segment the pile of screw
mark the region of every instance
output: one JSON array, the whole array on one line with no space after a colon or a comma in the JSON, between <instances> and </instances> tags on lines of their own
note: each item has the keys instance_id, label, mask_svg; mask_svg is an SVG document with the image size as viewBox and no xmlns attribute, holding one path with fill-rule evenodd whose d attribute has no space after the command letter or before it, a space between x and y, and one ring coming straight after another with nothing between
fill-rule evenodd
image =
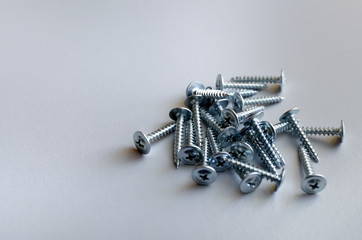
<instances>
[{"instance_id":1,"label":"pile of screw","mask_svg":"<svg viewBox=\"0 0 362 240\"><path fill-rule=\"evenodd\" d=\"M222 75L217 75L216 88L206 87L201 82L191 82L186 89L185 107L172 108L169 115L174 121L146 135L139 131L135 132L133 137L134 143L139 152L143 154L149 153L152 143L175 131L173 155L174 163L177 169L181 162L186 165L195 165L192 175L193 180L199 185L209 185L217 179L217 172L232 170L241 177L240 190L244 193L253 192L260 184L263 178L275 183L275 192L283 182L285 174L284 168L286 164L284 159L274 142L277 135L283 133L299 138L300 144L298 149L300 161L304 175L301 186L303 191L310 194L316 193L324 189L327 180L321 175L315 174L311 161L319 162L319 158L307 135L334 135L339 136L342 143L344 132L343 120L340 127L336 128L303 127L299 125L299 120L294 117L300 109L294 108L284 113L280 118L280 122L274 125L266 121L261 121L265 106L281 102L285 98L278 96L267 96L250 98L271 84L278 84L282 90L285 80L283 69L280 76L272 77L234 77L228 82L224 82Z\"/></svg>"}]
</instances>

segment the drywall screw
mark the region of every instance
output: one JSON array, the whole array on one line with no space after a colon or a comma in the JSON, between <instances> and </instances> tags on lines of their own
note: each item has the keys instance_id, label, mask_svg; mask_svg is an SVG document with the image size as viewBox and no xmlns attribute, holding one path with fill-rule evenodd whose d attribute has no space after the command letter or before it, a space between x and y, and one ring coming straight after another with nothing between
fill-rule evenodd
<instances>
[{"instance_id":1,"label":"drywall screw","mask_svg":"<svg viewBox=\"0 0 362 240\"><path fill-rule=\"evenodd\" d=\"M192 119L191 119L187 121L186 125L185 144L180 150L178 154L179 160L185 164L190 165L194 165L200 162L203 157L203 153L202 149L198 146L195 145L195 136L194 125Z\"/></svg>"},{"instance_id":2,"label":"drywall screw","mask_svg":"<svg viewBox=\"0 0 362 240\"><path fill-rule=\"evenodd\" d=\"M220 74L217 75L216 84L216 89L221 90L228 89L246 89L261 90L267 88L267 85L265 84L251 83L239 83L229 82L225 82L222 75Z\"/></svg>"},{"instance_id":3,"label":"drywall screw","mask_svg":"<svg viewBox=\"0 0 362 240\"><path fill-rule=\"evenodd\" d=\"M315 174L313 167L310 160L309 153L303 145L300 145L298 151L299 149L299 157L301 164L302 168L304 171L305 176L302 181L301 187L304 192L311 194L317 193L323 190L327 184L326 180L323 176L319 174Z\"/></svg>"},{"instance_id":4,"label":"drywall screw","mask_svg":"<svg viewBox=\"0 0 362 240\"><path fill-rule=\"evenodd\" d=\"M176 121L176 128L175 132L174 145L173 160L176 167L177 169L179 166L179 159L178 154L180 150L182 147L184 139L184 129L185 121L189 120L192 116L192 112L188 109L187 108L179 107L180 108L175 108L170 111L169 115L172 119Z\"/></svg>"},{"instance_id":5,"label":"drywall screw","mask_svg":"<svg viewBox=\"0 0 362 240\"><path fill-rule=\"evenodd\" d=\"M209 165L215 169L218 172L224 171L230 167L230 164L224 159L228 158L232 158L229 153L221 151L220 150L216 142L215 136L212 129L211 128L207 128L207 135L208 141L210 145L212 154L209 158Z\"/></svg>"},{"instance_id":6,"label":"drywall screw","mask_svg":"<svg viewBox=\"0 0 362 240\"><path fill-rule=\"evenodd\" d=\"M209 185L215 181L217 177L217 173L215 169L211 167L208 163L208 155L209 157L208 148L208 138L204 138L203 145L203 158L199 165L196 166L192 173L192 177L194 181L198 184L203 185Z\"/></svg>"},{"instance_id":7,"label":"drywall screw","mask_svg":"<svg viewBox=\"0 0 362 240\"><path fill-rule=\"evenodd\" d=\"M279 119L282 122L288 122L293 132L298 136L300 140L302 145L307 149L310 154L311 158L316 162L320 161L319 160L318 156L306 135L301 128L297 120L295 119L294 114L298 114L299 110L298 108L293 108L284 113Z\"/></svg>"},{"instance_id":8,"label":"drywall screw","mask_svg":"<svg viewBox=\"0 0 362 240\"><path fill-rule=\"evenodd\" d=\"M238 168L242 170L243 171L252 172L256 172L260 174L261 174L262 178L264 178L273 182L276 183L276 184L275 190L276 192L283 182L285 177L285 172L284 168L279 175L275 174L273 174L260 168L254 166L248 163L240 162L242 161L237 161L233 159L227 159L234 168Z\"/></svg>"},{"instance_id":9,"label":"drywall screw","mask_svg":"<svg viewBox=\"0 0 362 240\"><path fill-rule=\"evenodd\" d=\"M201 116L202 119L206 122L207 126L211 128L215 131L218 136L217 137L217 142L219 146L223 148L229 146L233 143L234 139L233 138L236 134L237 133L237 129L233 127L222 128L217 122L215 118L209 113L205 110L201 108L200 110Z\"/></svg>"},{"instance_id":10,"label":"drywall screw","mask_svg":"<svg viewBox=\"0 0 362 240\"><path fill-rule=\"evenodd\" d=\"M204 102L204 98L200 95L191 95L185 100L185 104L188 108L192 109L193 116L192 118L194 122L195 133L196 139L196 145L200 147L202 146L202 128L200 114L200 105Z\"/></svg>"},{"instance_id":11,"label":"drywall screw","mask_svg":"<svg viewBox=\"0 0 362 240\"><path fill-rule=\"evenodd\" d=\"M140 131L136 131L133 136L133 140L136 147L139 152L143 154L147 154L150 152L152 143L157 141L175 131L176 127L176 122L171 122L166 125L146 135Z\"/></svg>"},{"instance_id":12,"label":"drywall screw","mask_svg":"<svg viewBox=\"0 0 362 240\"><path fill-rule=\"evenodd\" d=\"M238 76L231 78L231 81L237 82L250 83L255 83L274 84L279 84L281 89L284 86L286 79L283 69L281 72L280 76Z\"/></svg>"},{"instance_id":13,"label":"drywall screw","mask_svg":"<svg viewBox=\"0 0 362 240\"><path fill-rule=\"evenodd\" d=\"M259 106L257 107L253 107L246 109L243 111L238 113L231 109L224 109L221 115L222 117L223 122L225 122L234 127L237 128L239 127L240 123L244 122L245 118L250 114L259 112L264 111L265 107L263 106Z\"/></svg>"},{"instance_id":14,"label":"drywall screw","mask_svg":"<svg viewBox=\"0 0 362 240\"><path fill-rule=\"evenodd\" d=\"M254 151L252 147L247 143L243 141L236 141L238 142L234 142L230 147L229 151L233 158L242 161L250 161L253 159L254 155Z\"/></svg>"},{"instance_id":15,"label":"drywall screw","mask_svg":"<svg viewBox=\"0 0 362 240\"><path fill-rule=\"evenodd\" d=\"M241 192L246 193L250 193L254 191L254 190L258 188L262 181L262 176L260 173L256 172L245 172L238 168L234 168L237 175L241 178L240 187Z\"/></svg>"}]
</instances>

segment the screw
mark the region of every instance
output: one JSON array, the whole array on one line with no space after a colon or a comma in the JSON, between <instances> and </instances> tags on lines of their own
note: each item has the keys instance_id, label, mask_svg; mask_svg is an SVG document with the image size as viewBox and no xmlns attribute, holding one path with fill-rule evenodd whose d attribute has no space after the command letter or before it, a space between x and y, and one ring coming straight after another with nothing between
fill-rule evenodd
<instances>
[{"instance_id":1,"label":"screw","mask_svg":"<svg viewBox=\"0 0 362 240\"><path fill-rule=\"evenodd\" d=\"M254 155L254 151L252 147L247 143L242 141L237 141L239 142L235 142L230 146L230 150L229 150L232 156L233 157L241 161L250 161L253 159Z\"/></svg>"},{"instance_id":2,"label":"screw","mask_svg":"<svg viewBox=\"0 0 362 240\"><path fill-rule=\"evenodd\" d=\"M147 154L150 152L151 148L151 143L157 141L175 131L176 127L176 122L172 122L146 135L140 131L136 131L133 136L133 140L136 147L139 152L143 154Z\"/></svg>"},{"instance_id":3,"label":"screw","mask_svg":"<svg viewBox=\"0 0 362 240\"><path fill-rule=\"evenodd\" d=\"M185 121L189 120L192 116L192 112L188 109L187 108L179 107L180 108L175 108L170 111L169 115L172 119L176 121L176 126L174 142L174 156L173 160L176 167L177 169L179 166L179 159L178 154L182 146L184 139L184 127Z\"/></svg>"},{"instance_id":4,"label":"screw","mask_svg":"<svg viewBox=\"0 0 362 240\"><path fill-rule=\"evenodd\" d=\"M204 137L203 148L204 152L203 153L203 158L199 165L196 166L192 173L192 177L194 181L198 184L203 185L209 185L215 181L217 177L217 173L214 168L210 167L208 163L208 139Z\"/></svg>"},{"instance_id":5,"label":"screw","mask_svg":"<svg viewBox=\"0 0 362 240\"><path fill-rule=\"evenodd\" d=\"M208 141L211 147L211 151L213 155L212 154L209 158L209 165L215 169L218 172L224 171L230 167L230 164L224 159L229 158L231 158L230 154L226 152L220 151L215 139L215 136L212 129L211 128L207 128L207 135Z\"/></svg>"},{"instance_id":6,"label":"screw","mask_svg":"<svg viewBox=\"0 0 362 240\"><path fill-rule=\"evenodd\" d=\"M242 170L243 171L252 172L256 172L260 174L261 174L262 178L264 178L271 181L276 183L276 184L275 190L276 192L283 182L285 177L285 172L284 168L279 175L275 174L269 172L254 166L250 164L239 161L237 161L233 159L227 159L234 168L237 168Z\"/></svg>"},{"instance_id":7,"label":"screw","mask_svg":"<svg viewBox=\"0 0 362 240\"><path fill-rule=\"evenodd\" d=\"M237 133L237 129L233 127L222 128L217 122L215 118L209 113L205 110L204 109L200 109L201 117L206 123L207 125L215 131L218 136L217 137L217 142L220 146L220 147L224 148L231 145L233 142L233 138Z\"/></svg>"},{"instance_id":8,"label":"screw","mask_svg":"<svg viewBox=\"0 0 362 240\"><path fill-rule=\"evenodd\" d=\"M215 100L215 102L211 105L209 109L209 113L213 115L217 115L221 116L222 115L222 111L228 106L229 102L229 100L227 99L218 99L220 100Z\"/></svg>"},{"instance_id":9,"label":"screw","mask_svg":"<svg viewBox=\"0 0 362 240\"><path fill-rule=\"evenodd\" d=\"M320 161L319 160L318 156L306 135L303 131L299 125L297 120L295 119L294 114L298 114L299 110L298 108L293 108L284 113L279 119L282 122L288 122L290 127L294 133L298 136L303 146L307 149L310 154L311 158L316 162Z\"/></svg>"},{"instance_id":10,"label":"screw","mask_svg":"<svg viewBox=\"0 0 362 240\"><path fill-rule=\"evenodd\" d=\"M194 125L192 119L191 119L187 122L186 126L185 145L185 146L181 148L178 154L179 159L185 164L189 165L193 165L199 163L201 160L203 156L203 152L200 147L195 145L195 136Z\"/></svg>"},{"instance_id":11,"label":"screw","mask_svg":"<svg viewBox=\"0 0 362 240\"><path fill-rule=\"evenodd\" d=\"M339 136L341 142L343 142L343 138L345 133L345 129L343 120L341 120L341 125L339 128L331 127L301 127L304 133L308 135L333 135L331 136L335 135Z\"/></svg>"},{"instance_id":12,"label":"screw","mask_svg":"<svg viewBox=\"0 0 362 240\"><path fill-rule=\"evenodd\" d=\"M232 78L231 81L237 82L250 83L262 83L269 84L267 83L276 84L280 84L280 88L282 88L284 86L286 79L285 75L283 70L281 70L281 75L279 76L270 76L272 77L266 76L237 76Z\"/></svg>"},{"instance_id":13,"label":"screw","mask_svg":"<svg viewBox=\"0 0 362 240\"><path fill-rule=\"evenodd\" d=\"M222 75L220 74L217 75L216 84L216 89L221 90L228 89L226 88L239 89L246 89L261 90L267 88L267 85L265 84L246 83L237 83L229 82L225 83Z\"/></svg>"},{"instance_id":14,"label":"screw","mask_svg":"<svg viewBox=\"0 0 362 240\"><path fill-rule=\"evenodd\" d=\"M200 105L204 102L204 98L200 95L191 95L185 100L185 104L188 108L192 109L194 125L195 129L196 137L196 145L200 147L202 144L202 140L201 142L202 136L202 128L200 114Z\"/></svg>"},{"instance_id":15,"label":"screw","mask_svg":"<svg viewBox=\"0 0 362 240\"><path fill-rule=\"evenodd\" d=\"M240 178L241 178L240 187L241 192L245 193L249 193L253 192L256 188L258 188L262 181L262 176L261 174L256 172L252 172L248 173L241 170L242 169L235 168L235 171Z\"/></svg>"},{"instance_id":16,"label":"screw","mask_svg":"<svg viewBox=\"0 0 362 240\"><path fill-rule=\"evenodd\" d=\"M257 106L259 107L255 107L249 108L243 111L238 113L231 109L224 109L221 115L224 122L230 123L228 124L236 128L238 128L240 124L240 123L244 122L245 118L250 114L259 112L264 111L265 107L263 106Z\"/></svg>"},{"instance_id":17,"label":"screw","mask_svg":"<svg viewBox=\"0 0 362 240\"><path fill-rule=\"evenodd\" d=\"M242 96L244 98L248 98L257 94L258 93L260 92L256 90L244 89L238 90L240 89L225 89L224 92L226 92L230 94L231 94L235 92L239 92Z\"/></svg>"},{"instance_id":18,"label":"screw","mask_svg":"<svg viewBox=\"0 0 362 240\"><path fill-rule=\"evenodd\" d=\"M303 145L300 145L298 151L299 149L299 156L301 163L303 171L304 169L305 176L302 181L301 187L304 192L311 194L317 193L323 190L327 184L326 180L323 176L319 174L315 174L313 167L311 163L309 155L306 149Z\"/></svg>"}]
</instances>

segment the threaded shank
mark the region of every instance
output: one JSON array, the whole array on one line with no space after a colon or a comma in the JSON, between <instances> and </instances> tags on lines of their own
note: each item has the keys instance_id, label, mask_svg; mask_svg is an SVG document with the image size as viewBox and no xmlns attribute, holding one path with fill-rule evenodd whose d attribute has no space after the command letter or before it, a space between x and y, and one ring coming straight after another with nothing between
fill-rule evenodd
<instances>
[{"instance_id":1,"label":"threaded shank","mask_svg":"<svg viewBox=\"0 0 362 240\"><path fill-rule=\"evenodd\" d=\"M266 84L252 83L239 83L227 82L229 83L224 83L223 87L225 88L240 89L244 89L261 90L267 88L267 86Z\"/></svg>"},{"instance_id":2,"label":"threaded shank","mask_svg":"<svg viewBox=\"0 0 362 240\"><path fill-rule=\"evenodd\" d=\"M284 133L289 131L290 130L289 123L290 122L282 122L278 123L274 125L273 126L276 134Z\"/></svg>"},{"instance_id":3,"label":"threaded shank","mask_svg":"<svg viewBox=\"0 0 362 240\"><path fill-rule=\"evenodd\" d=\"M178 154L183 145L184 137L184 116L180 115L177 119L176 126L174 142L174 150L173 154L174 158L174 164L175 162L177 166L179 161L178 156Z\"/></svg>"},{"instance_id":4,"label":"threaded shank","mask_svg":"<svg viewBox=\"0 0 362 240\"><path fill-rule=\"evenodd\" d=\"M207 125L215 131L216 131L217 134L219 134L221 133L223 129L221 127L217 122L215 118L205 110L201 108L200 110L201 116L201 118L205 121Z\"/></svg>"},{"instance_id":5,"label":"threaded shank","mask_svg":"<svg viewBox=\"0 0 362 240\"><path fill-rule=\"evenodd\" d=\"M196 140L195 142L197 146L201 146L202 144L202 128L200 114L200 106L198 101L196 101L193 105L192 107L193 117L195 133Z\"/></svg>"},{"instance_id":6,"label":"threaded shank","mask_svg":"<svg viewBox=\"0 0 362 240\"><path fill-rule=\"evenodd\" d=\"M230 94L220 90L210 89L195 89L194 94L195 95L200 95L204 97L210 98L214 98L219 99L228 97Z\"/></svg>"},{"instance_id":7,"label":"threaded shank","mask_svg":"<svg viewBox=\"0 0 362 240\"><path fill-rule=\"evenodd\" d=\"M340 134L340 130L339 128L329 127L301 127L302 130L305 134L310 135L325 135L329 136L338 135Z\"/></svg>"},{"instance_id":8,"label":"threaded shank","mask_svg":"<svg viewBox=\"0 0 362 240\"><path fill-rule=\"evenodd\" d=\"M207 128L207 135L208 141L211 147L211 153L214 154L218 153L220 151L216 141L216 139L212 129L211 128Z\"/></svg>"},{"instance_id":9,"label":"threaded shank","mask_svg":"<svg viewBox=\"0 0 362 240\"><path fill-rule=\"evenodd\" d=\"M250 140L249 142L256 151L257 149L257 153L260 158L267 168L271 173L276 174L277 172L277 170L274 164L270 158L269 158L264 150L258 143L255 139L251 138L248 139Z\"/></svg>"},{"instance_id":10,"label":"threaded shank","mask_svg":"<svg viewBox=\"0 0 362 240\"><path fill-rule=\"evenodd\" d=\"M255 95L260 92L256 90L239 90L231 89L227 89L225 90L224 91L231 94L237 92L239 92L243 98L247 98Z\"/></svg>"},{"instance_id":11,"label":"threaded shank","mask_svg":"<svg viewBox=\"0 0 362 240\"><path fill-rule=\"evenodd\" d=\"M281 77L279 76L235 76L237 77L233 77L231 80L235 82L242 82L246 83L251 82L255 82L267 84L273 84L280 83L281 81Z\"/></svg>"},{"instance_id":12,"label":"threaded shank","mask_svg":"<svg viewBox=\"0 0 362 240\"><path fill-rule=\"evenodd\" d=\"M303 169L306 176L307 175L313 175L314 173L314 169L311 163L310 158L306 149L301 145L300 145L298 150L299 154L299 158Z\"/></svg>"},{"instance_id":13,"label":"threaded shank","mask_svg":"<svg viewBox=\"0 0 362 240\"><path fill-rule=\"evenodd\" d=\"M176 127L176 122L171 122L166 125L148 134L147 133L147 137L150 143L157 141L175 131Z\"/></svg>"},{"instance_id":14,"label":"threaded shank","mask_svg":"<svg viewBox=\"0 0 362 240\"><path fill-rule=\"evenodd\" d=\"M263 96L265 97L260 97L251 99L247 99L244 101L244 105L247 106L267 105L275 104L281 102L284 98L285 97L277 96Z\"/></svg>"},{"instance_id":15,"label":"threaded shank","mask_svg":"<svg viewBox=\"0 0 362 240\"><path fill-rule=\"evenodd\" d=\"M242 122L245 118L246 117L251 114L253 113L257 113L263 111L264 111L265 107L263 106L259 106L257 107L252 107L245 110L239 113L237 113L237 115L239 122Z\"/></svg>"},{"instance_id":16,"label":"threaded shank","mask_svg":"<svg viewBox=\"0 0 362 240\"><path fill-rule=\"evenodd\" d=\"M208 143L208 139L209 138L205 137L203 143L203 155L202 164L204 165L208 164L209 154Z\"/></svg>"}]
</instances>

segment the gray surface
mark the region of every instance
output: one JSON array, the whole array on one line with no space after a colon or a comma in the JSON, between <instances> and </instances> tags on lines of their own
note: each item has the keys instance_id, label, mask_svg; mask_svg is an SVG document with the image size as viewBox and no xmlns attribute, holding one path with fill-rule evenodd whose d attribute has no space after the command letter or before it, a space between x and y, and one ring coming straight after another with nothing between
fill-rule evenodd
<instances>
[{"instance_id":1,"label":"gray surface","mask_svg":"<svg viewBox=\"0 0 362 240\"><path fill-rule=\"evenodd\" d=\"M0 239L237 239L266 239L359 239L362 232L361 175L362 137L360 93L362 74L361 62L362 56L362 4L358 1L262 1L242 3L238 1L169 2L145 1L24 1L2 1L0 9L0 184ZM333 145L333 138L313 138L312 142L322 160L313 167L327 178L328 185L324 191L314 196L305 195L300 189L301 177L297 155L297 143L286 136L275 141L287 162L285 181L277 193L272 193L273 185L266 181L252 194L244 195L239 192L239 180L228 173L220 173L216 182L208 187L195 186L191 176L192 166L182 166L176 171L172 162L172 136L153 145L149 155L141 156L133 151L132 134L137 130L148 132L170 121L168 111L183 104L187 84L195 79L207 85L214 85L217 74L222 73L226 80L238 74L279 74L281 67L286 71L287 85L281 94L287 98L283 103L267 108L264 118L275 123L283 112L293 107L299 107L301 111L298 117L303 125L339 126L341 118L345 121L346 135L343 145Z\"/></svg>"}]
</instances>

